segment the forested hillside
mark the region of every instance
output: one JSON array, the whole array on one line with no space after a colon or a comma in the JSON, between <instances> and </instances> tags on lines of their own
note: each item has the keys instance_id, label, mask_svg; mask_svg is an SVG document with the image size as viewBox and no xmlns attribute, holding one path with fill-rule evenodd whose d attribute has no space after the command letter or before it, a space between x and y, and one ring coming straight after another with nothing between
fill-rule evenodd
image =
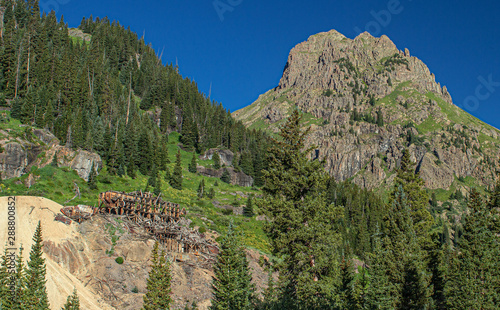
<instances>
[{"instance_id":1,"label":"forested hillside","mask_svg":"<svg viewBox=\"0 0 500 310\"><path fill-rule=\"evenodd\" d=\"M246 162L242 165L245 172L253 176L257 185L262 181L258 173L264 163L265 136L260 132L247 130L240 122L236 122L221 104L213 101L199 91L195 82L180 75L179 69L171 64L164 66L152 47L130 30L106 18L84 18L79 28L83 34L71 29L71 36L63 19L57 21L55 13L39 15L38 1L21 1L5 0L1 5L4 9L1 52L0 89L3 95L3 105L11 106L11 116L20 119L22 123L48 129L64 144L74 149L80 148L98 153L113 172L132 175L138 170L147 175L153 165L161 169L167 133L174 131L182 133L181 141L185 148L202 152L210 148L226 148L242 155Z\"/></svg>"}]
</instances>

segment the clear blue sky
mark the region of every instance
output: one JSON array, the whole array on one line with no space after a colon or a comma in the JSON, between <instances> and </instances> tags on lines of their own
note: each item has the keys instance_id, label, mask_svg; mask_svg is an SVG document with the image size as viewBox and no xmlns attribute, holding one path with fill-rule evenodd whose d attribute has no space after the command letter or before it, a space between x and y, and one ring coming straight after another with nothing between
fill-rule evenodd
<instances>
[{"instance_id":1,"label":"clear blue sky","mask_svg":"<svg viewBox=\"0 0 500 310\"><path fill-rule=\"evenodd\" d=\"M269 1L255 0L146 0L140 1L118 0L40 0L41 8L46 10L55 9L58 16L64 15L65 21L72 27L78 26L83 16L107 16L141 35L145 32L145 39L159 52L163 51L163 63L178 62L182 74L196 80L201 91L207 94L212 83L212 97L233 111L250 104L262 93L277 85L291 48L316 33L334 29L353 39L361 31L367 30L375 36L385 34L393 40L399 49L408 48L412 55L422 59L436 76L437 81L447 86L455 103L482 120L500 129L500 2L491 0L472 1L388 0L381 1L365 0L356 1L348 0L310 1L288 0Z\"/></svg>"}]
</instances>

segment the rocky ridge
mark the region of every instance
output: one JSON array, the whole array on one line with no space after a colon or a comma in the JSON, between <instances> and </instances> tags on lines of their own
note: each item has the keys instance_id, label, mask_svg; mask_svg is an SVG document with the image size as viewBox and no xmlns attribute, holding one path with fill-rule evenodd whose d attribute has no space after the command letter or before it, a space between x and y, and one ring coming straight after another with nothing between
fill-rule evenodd
<instances>
[{"instance_id":1,"label":"rocky ridge","mask_svg":"<svg viewBox=\"0 0 500 310\"><path fill-rule=\"evenodd\" d=\"M391 184L404 148L408 147L426 186L431 189L448 189L460 179L471 177L481 185L491 185L499 166L500 132L470 115L454 105L446 87L440 85L425 64L406 49L402 51L386 36L376 38L365 32L350 40L336 30L310 36L307 41L299 44L291 50L278 86L262 95L251 105L232 114L250 128L260 128L275 133L293 109L299 109L304 115L304 126L311 126L311 133L306 144L316 146L316 152L311 156L326 160L326 170L339 181L350 179L362 187L373 188Z\"/></svg>"}]
</instances>

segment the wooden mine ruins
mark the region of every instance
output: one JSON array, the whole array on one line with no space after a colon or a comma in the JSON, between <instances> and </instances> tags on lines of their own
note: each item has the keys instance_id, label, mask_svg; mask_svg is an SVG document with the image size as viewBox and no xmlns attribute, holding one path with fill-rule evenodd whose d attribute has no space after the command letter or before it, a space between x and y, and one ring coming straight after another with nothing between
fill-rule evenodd
<instances>
[{"instance_id":1,"label":"wooden mine ruins","mask_svg":"<svg viewBox=\"0 0 500 310\"><path fill-rule=\"evenodd\" d=\"M200 258L204 261L214 261L219 251L216 244L208 240L201 234L197 231L181 224L182 217L186 215L186 210L177 204L162 200L161 197L148 192L136 192L128 193L113 191L108 191L99 194L98 207L92 207L80 205L64 207L60 211L68 218L79 223L90 218L96 214L125 216L133 222L143 227L160 242L165 246L167 250L172 252L192 254ZM68 224L68 222L59 214L55 219Z\"/></svg>"}]
</instances>

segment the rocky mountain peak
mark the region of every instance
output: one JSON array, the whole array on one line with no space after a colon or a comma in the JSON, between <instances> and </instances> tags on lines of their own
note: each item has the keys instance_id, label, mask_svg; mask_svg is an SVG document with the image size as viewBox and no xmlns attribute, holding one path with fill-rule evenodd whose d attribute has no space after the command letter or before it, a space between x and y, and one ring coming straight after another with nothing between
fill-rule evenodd
<instances>
[{"instance_id":1,"label":"rocky mountain peak","mask_svg":"<svg viewBox=\"0 0 500 310\"><path fill-rule=\"evenodd\" d=\"M491 184L499 164L500 132L463 111L454 105L447 89L436 82L435 76L421 60L411 55L408 49L400 50L387 36L375 37L366 32L351 40L334 30L310 36L306 41L298 44L291 50L278 86L260 96L253 104L233 113L234 117L250 127L276 132L281 124L294 108L303 112L305 121L304 126L311 126L312 130L308 144L317 146L316 155L326 160L326 169L340 181L350 179L364 187L372 188L391 183L404 148L409 148L412 153L412 157L428 187L448 189L458 187L457 178L473 177L480 184Z\"/></svg>"}]
</instances>

